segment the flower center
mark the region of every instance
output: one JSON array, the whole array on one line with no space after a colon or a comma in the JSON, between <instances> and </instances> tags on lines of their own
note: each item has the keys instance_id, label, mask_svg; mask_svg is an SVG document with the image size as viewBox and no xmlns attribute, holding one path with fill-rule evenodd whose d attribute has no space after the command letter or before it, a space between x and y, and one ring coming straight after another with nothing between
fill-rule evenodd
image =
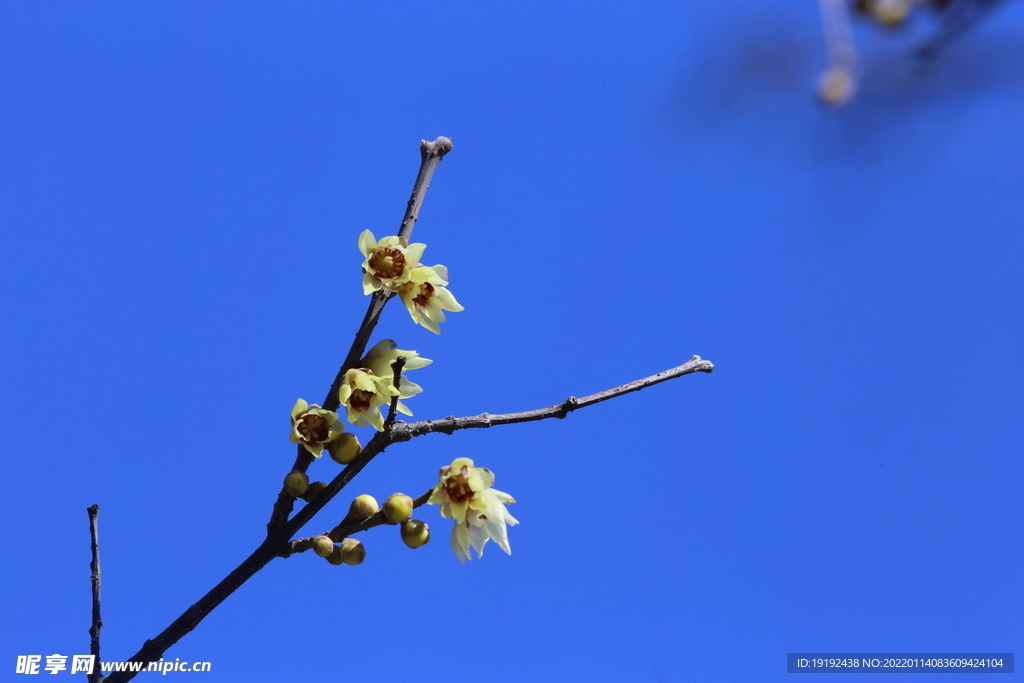
<instances>
[{"instance_id":1,"label":"flower center","mask_svg":"<svg viewBox=\"0 0 1024 683\"><path fill-rule=\"evenodd\" d=\"M329 439L330 431L330 425L325 419L318 415L314 414L306 414L301 417L296 427L297 432L305 443L310 444L321 443Z\"/></svg>"},{"instance_id":2,"label":"flower center","mask_svg":"<svg viewBox=\"0 0 1024 683\"><path fill-rule=\"evenodd\" d=\"M373 393L358 389L353 390L349 400L349 406L358 413L363 413L369 410L371 406L371 400L373 396Z\"/></svg>"},{"instance_id":3,"label":"flower center","mask_svg":"<svg viewBox=\"0 0 1024 683\"><path fill-rule=\"evenodd\" d=\"M375 276L381 279L391 279L399 277L404 271L406 264L406 260L402 251L396 248L380 247L375 250L369 261L369 265L373 269Z\"/></svg>"},{"instance_id":4,"label":"flower center","mask_svg":"<svg viewBox=\"0 0 1024 683\"><path fill-rule=\"evenodd\" d=\"M469 486L467 476L463 473L450 476L445 483L445 489L449 499L453 502L466 502L472 497L473 493Z\"/></svg>"},{"instance_id":5,"label":"flower center","mask_svg":"<svg viewBox=\"0 0 1024 683\"><path fill-rule=\"evenodd\" d=\"M412 301L419 307L425 307L428 305L429 301L434 295L434 287L428 283L422 283L419 287L419 291Z\"/></svg>"}]
</instances>

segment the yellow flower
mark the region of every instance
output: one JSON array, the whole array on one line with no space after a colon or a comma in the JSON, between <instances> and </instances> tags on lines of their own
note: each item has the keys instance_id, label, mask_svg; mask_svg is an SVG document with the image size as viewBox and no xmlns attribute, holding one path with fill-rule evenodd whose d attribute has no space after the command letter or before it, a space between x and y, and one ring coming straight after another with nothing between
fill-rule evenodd
<instances>
[{"instance_id":1,"label":"yellow flower","mask_svg":"<svg viewBox=\"0 0 1024 683\"><path fill-rule=\"evenodd\" d=\"M384 237L378 242L370 230L365 230L359 237L358 245L365 258L362 266L364 294L368 294L386 287L393 290L404 283L409 282L421 283L436 280L437 276L433 270L418 263L427 245L420 242L409 245L405 239L394 236Z\"/></svg>"},{"instance_id":2,"label":"yellow flower","mask_svg":"<svg viewBox=\"0 0 1024 683\"><path fill-rule=\"evenodd\" d=\"M429 269L437 276L432 279L418 282L414 279L401 285L396 289L414 321L436 334L440 334L439 323L447 320L443 311L459 312L465 310L443 285L447 285L447 270L444 266L438 265Z\"/></svg>"},{"instance_id":3,"label":"yellow flower","mask_svg":"<svg viewBox=\"0 0 1024 683\"><path fill-rule=\"evenodd\" d=\"M383 431L384 419L380 407L390 404L391 397L400 395L389 380L376 376L367 369L350 369L345 374L339 392L339 401L347 410L347 420L357 426L371 425L378 431ZM413 414L398 400L397 410L407 415Z\"/></svg>"},{"instance_id":4,"label":"yellow flower","mask_svg":"<svg viewBox=\"0 0 1024 683\"><path fill-rule=\"evenodd\" d=\"M420 357L416 351L398 349L395 341L386 338L374 346L361 361L362 368L367 369L375 376L386 380L393 385L394 372L391 366L400 355L406 359L399 385L399 397L404 400L422 392L422 388L417 384L409 380L406 372L424 367L430 364L432 360Z\"/></svg>"},{"instance_id":5,"label":"yellow flower","mask_svg":"<svg viewBox=\"0 0 1024 683\"><path fill-rule=\"evenodd\" d=\"M344 431L344 425L338 421L338 415L334 412L322 409L316 404L309 405L304 399L298 399L291 412L291 431L290 440L294 443L303 445L313 456L319 458L327 442L332 440Z\"/></svg>"},{"instance_id":6,"label":"yellow flower","mask_svg":"<svg viewBox=\"0 0 1024 683\"><path fill-rule=\"evenodd\" d=\"M494 475L489 469L476 467L470 458L457 458L451 465L440 469L440 481L433 490L427 502L431 504L440 504L440 511L443 518L452 518L455 522L451 539L453 550L463 564L471 558L469 547L475 548L479 559L488 540L494 540L506 553L512 554L508 541L506 525L515 525L519 523L507 510L505 505L516 502L509 494L493 489Z\"/></svg>"}]
</instances>

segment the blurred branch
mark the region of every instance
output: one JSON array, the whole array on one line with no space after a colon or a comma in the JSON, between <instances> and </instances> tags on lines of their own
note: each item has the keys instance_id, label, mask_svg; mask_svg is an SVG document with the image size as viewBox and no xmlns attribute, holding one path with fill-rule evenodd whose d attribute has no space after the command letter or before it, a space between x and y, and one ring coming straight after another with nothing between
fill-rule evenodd
<instances>
[{"instance_id":1,"label":"blurred branch","mask_svg":"<svg viewBox=\"0 0 1024 683\"><path fill-rule=\"evenodd\" d=\"M942 18L942 25L937 32L915 51L915 56L924 60L934 60L939 54L944 49L955 40L969 30L994 9L1001 0L949 0L941 10Z\"/></svg>"}]
</instances>

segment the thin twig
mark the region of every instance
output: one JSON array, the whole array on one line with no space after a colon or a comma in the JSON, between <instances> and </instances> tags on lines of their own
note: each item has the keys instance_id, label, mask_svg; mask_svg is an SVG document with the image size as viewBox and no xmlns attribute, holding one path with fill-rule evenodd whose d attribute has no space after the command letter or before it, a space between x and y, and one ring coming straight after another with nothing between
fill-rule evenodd
<instances>
[{"instance_id":1,"label":"thin twig","mask_svg":"<svg viewBox=\"0 0 1024 683\"><path fill-rule=\"evenodd\" d=\"M101 588L101 575L98 533L98 519L99 507L97 503L87 508L90 523L91 545L92 560L90 564L92 595L92 617L89 632L91 640L90 649L94 664L93 670L88 676L89 683L98 683L102 677L100 666L100 632L102 627L100 594Z\"/></svg>"},{"instance_id":2,"label":"thin twig","mask_svg":"<svg viewBox=\"0 0 1024 683\"><path fill-rule=\"evenodd\" d=\"M388 415L384 423L384 431L389 432L394 424L396 418L399 399L399 389L401 381L401 374L407 359L403 356L398 356L391 365L393 372L393 386L397 393L391 398Z\"/></svg>"},{"instance_id":3,"label":"thin twig","mask_svg":"<svg viewBox=\"0 0 1024 683\"><path fill-rule=\"evenodd\" d=\"M581 398L571 397L564 402L540 409L515 413L494 415L486 413L468 417L450 417L434 421L423 421L410 423L400 422L396 423L392 431L392 440L396 442L407 441L414 437L433 432L440 432L450 434L457 430L476 428L488 428L494 426L526 422L552 418L563 418L573 411L672 379L696 372L711 373L715 366L709 361L703 360L698 356L693 356L687 363L646 378L634 381L624 385Z\"/></svg>"},{"instance_id":4,"label":"thin twig","mask_svg":"<svg viewBox=\"0 0 1024 683\"><path fill-rule=\"evenodd\" d=\"M395 293L385 289L373 293L363 320L359 327L349 351L321 405L326 410L336 411L340 404L338 393L347 370L359 367L370 337L385 306ZM421 163L407 207L398 233L399 237L409 238L416 223L432 178L442 158L454 147L450 138L441 136L431 142L422 139L420 148ZM294 507L294 498L283 487L275 503L267 527L269 535L276 531L288 518ZM301 443L298 447L292 470L306 471L314 459Z\"/></svg>"}]
</instances>

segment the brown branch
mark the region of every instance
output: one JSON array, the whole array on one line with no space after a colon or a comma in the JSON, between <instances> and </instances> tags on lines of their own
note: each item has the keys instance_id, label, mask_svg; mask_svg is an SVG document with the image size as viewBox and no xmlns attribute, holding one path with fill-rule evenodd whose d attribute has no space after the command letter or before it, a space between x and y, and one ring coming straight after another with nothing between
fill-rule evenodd
<instances>
[{"instance_id":1,"label":"brown branch","mask_svg":"<svg viewBox=\"0 0 1024 683\"><path fill-rule=\"evenodd\" d=\"M92 618L89 633L91 638L90 651L94 658L94 669L88 676L89 683L98 683L102 678L100 667L100 632L103 625L100 609L101 570L100 565L98 533L98 520L99 506L95 504L87 508L90 523L91 545L92 560L90 564L92 591Z\"/></svg>"},{"instance_id":2,"label":"brown branch","mask_svg":"<svg viewBox=\"0 0 1024 683\"><path fill-rule=\"evenodd\" d=\"M407 207L400 226L398 237L409 238L416 223L431 180L442 158L454 147L450 138L441 136L431 142L422 139L420 148L421 163ZM349 351L321 405L326 410L336 411L339 406L338 392L347 369L358 368L371 335L387 302L395 295L392 291L382 289L373 293L363 320L359 327ZM294 497L282 488L275 503L267 526L269 535L281 527L294 508ZM314 459L302 445L298 445L292 470L306 471Z\"/></svg>"},{"instance_id":3,"label":"brown branch","mask_svg":"<svg viewBox=\"0 0 1024 683\"><path fill-rule=\"evenodd\" d=\"M433 432L441 432L449 434L462 429L482 428L533 421L551 418L563 418L573 411L685 375L697 372L711 373L715 366L709 361L703 360L698 356L693 356L687 363L646 378L634 381L624 385L581 398L571 397L564 402L540 409L515 413L494 415L484 413L473 416L457 418L453 416L435 421L423 421L410 423L400 422L395 424L392 436L394 442L407 441L414 437Z\"/></svg>"},{"instance_id":4,"label":"brown branch","mask_svg":"<svg viewBox=\"0 0 1024 683\"><path fill-rule=\"evenodd\" d=\"M553 417L563 417L574 410L584 407L694 372L711 372L714 368L712 363L694 356L687 363L653 376L579 399L572 398L561 404L538 410L502 415L481 415L470 417L411 423L397 422L386 431L377 433L363 448L359 455L336 476L321 493L275 531L241 564L155 638L146 642L130 661L150 662L159 660L168 649L189 632L207 615L248 579L274 558L288 551L290 539L375 457L393 443L405 441L422 434L439 431L450 433L456 430L531 421ZM104 679L104 683L124 683L135 676L135 672L116 672Z\"/></svg>"},{"instance_id":5,"label":"brown branch","mask_svg":"<svg viewBox=\"0 0 1024 683\"><path fill-rule=\"evenodd\" d=\"M407 362L405 356L398 356L391 365L393 372L393 387L398 392L401 381L401 376L402 370ZM391 397L389 412L385 420L384 425L385 431L390 431L395 422L397 414L397 406L399 399L399 393Z\"/></svg>"}]
</instances>

